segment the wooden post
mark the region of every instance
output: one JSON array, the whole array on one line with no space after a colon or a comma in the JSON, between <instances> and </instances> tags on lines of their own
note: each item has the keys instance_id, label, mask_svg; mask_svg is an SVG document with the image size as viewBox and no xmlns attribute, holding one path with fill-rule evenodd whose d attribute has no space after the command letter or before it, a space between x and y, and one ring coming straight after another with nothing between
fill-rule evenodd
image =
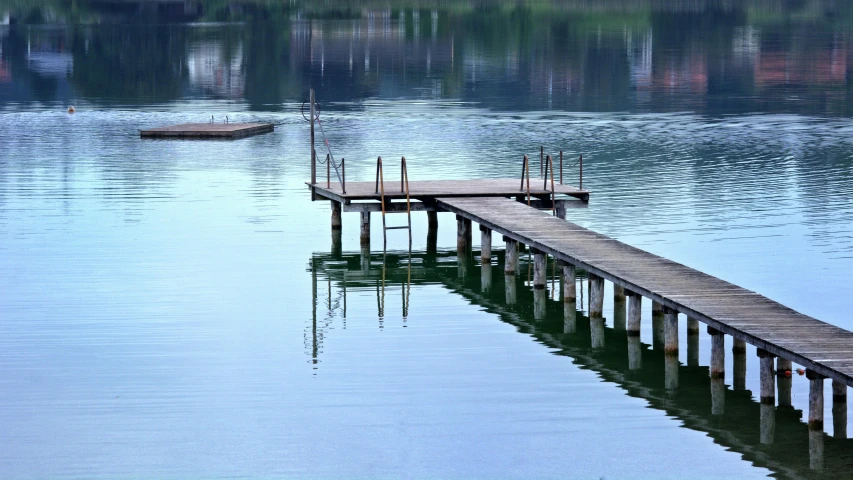
<instances>
[{"instance_id":1,"label":"wooden post","mask_svg":"<svg viewBox=\"0 0 853 480\"><path fill-rule=\"evenodd\" d=\"M534 258L533 288L537 290L543 290L546 288L547 278L547 254L538 250L533 249L532 251Z\"/></svg>"},{"instance_id":2,"label":"wooden post","mask_svg":"<svg viewBox=\"0 0 853 480\"><path fill-rule=\"evenodd\" d=\"M567 209L565 200L557 200L556 203L556 216L564 220L566 219Z\"/></svg>"},{"instance_id":3,"label":"wooden post","mask_svg":"<svg viewBox=\"0 0 853 480\"><path fill-rule=\"evenodd\" d=\"M757 355L760 359L760 401L762 404L775 405L775 386L774 363L775 356L762 349L757 349Z\"/></svg>"},{"instance_id":4,"label":"wooden post","mask_svg":"<svg viewBox=\"0 0 853 480\"><path fill-rule=\"evenodd\" d=\"M361 250L360 261L363 273L367 274L369 272L370 264L370 248L369 244L367 245L361 244Z\"/></svg>"},{"instance_id":5,"label":"wooden post","mask_svg":"<svg viewBox=\"0 0 853 480\"><path fill-rule=\"evenodd\" d=\"M792 389L792 362L779 356L776 361L777 381L777 395L778 399L777 403L779 407L792 407L792 397L791 393Z\"/></svg>"},{"instance_id":6,"label":"wooden post","mask_svg":"<svg viewBox=\"0 0 853 480\"><path fill-rule=\"evenodd\" d=\"M642 296L637 293L630 291L626 291L628 303L627 322L627 336L640 338L641 324L641 314Z\"/></svg>"},{"instance_id":7,"label":"wooden post","mask_svg":"<svg viewBox=\"0 0 853 480\"><path fill-rule=\"evenodd\" d=\"M540 179L543 175L544 163L544 146L540 146Z\"/></svg>"},{"instance_id":8,"label":"wooden post","mask_svg":"<svg viewBox=\"0 0 853 480\"><path fill-rule=\"evenodd\" d=\"M505 275L515 275L518 269L518 250L516 245L516 241L504 235L503 239L506 245L505 252Z\"/></svg>"},{"instance_id":9,"label":"wooden post","mask_svg":"<svg viewBox=\"0 0 853 480\"><path fill-rule=\"evenodd\" d=\"M809 410L808 417L809 439L810 467L815 470L821 470L823 467L823 426L824 404L824 377L808 368L805 375L810 382L809 397Z\"/></svg>"},{"instance_id":10,"label":"wooden post","mask_svg":"<svg viewBox=\"0 0 853 480\"><path fill-rule=\"evenodd\" d=\"M436 211L427 211L428 224L427 237L427 255L435 255L437 252L437 241L438 219Z\"/></svg>"},{"instance_id":11,"label":"wooden post","mask_svg":"<svg viewBox=\"0 0 853 480\"><path fill-rule=\"evenodd\" d=\"M664 315L665 345L664 347L665 355L674 356L677 358L679 350L678 340L678 312L665 306L664 309Z\"/></svg>"},{"instance_id":12,"label":"wooden post","mask_svg":"<svg viewBox=\"0 0 853 480\"><path fill-rule=\"evenodd\" d=\"M428 229L429 231L438 229L438 221L437 212L435 211L427 211L428 225Z\"/></svg>"},{"instance_id":13,"label":"wooden post","mask_svg":"<svg viewBox=\"0 0 853 480\"><path fill-rule=\"evenodd\" d=\"M832 380L833 402L832 410L833 420L833 437L840 439L847 439L847 385L836 380Z\"/></svg>"},{"instance_id":14,"label":"wooden post","mask_svg":"<svg viewBox=\"0 0 853 480\"><path fill-rule=\"evenodd\" d=\"M618 331L626 331L626 295L624 287L614 283L613 289L614 293L614 329Z\"/></svg>"},{"instance_id":15,"label":"wooden post","mask_svg":"<svg viewBox=\"0 0 853 480\"><path fill-rule=\"evenodd\" d=\"M331 216L331 228L333 231L342 229L341 203L334 200L330 202L332 211Z\"/></svg>"},{"instance_id":16,"label":"wooden post","mask_svg":"<svg viewBox=\"0 0 853 480\"><path fill-rule=\"evenodd\" d=\"M577 306L575 300L566 300L563 305L564 311L564 334L574 334L577 330Z\"/></svg>"},{"instance_id":17,"label":"wooden post","mask_svg":"<svg viewBox=\"0 0 853 480\"><path fill-rule=\"evenodd\" d=\"M561 261L563 277L563 299L564 303L576 303L576 274L574 265Z\"/></svg>"},{"instance_id":18,"label":"wooden post","mask_svg":"<svg viewBox=\"0 0 853 480\"><path fill-rule=\"evenodd\" d=\"M664 340L664 319L663 306L656 301L652 301L652 317L653 349L658 350L663 348Z\"/></svg>"},{"instance_id":19,"label":"wooden post","mask_svg":"<svg viewBox=\"0 0 853 480\"><path fill-rule=\"evenodd\" d=\"M699 323L697 319L689 317L687 319L687 365L693 367L699 366Z\"/></svg>"},{"instance_id":20,"label":"wooden post","mask_svg":"<svg viewBox=\"0 0 853 480\"><path fill-rule=\"evenodd\" d=\"M603 312L604 280L602 278L590 273L588 276L590 286L589 295L590 302L589 309L589 316L591 333L592 349L604 349L604 323Z\"/></svg>"},{"instance_id":21,"label":"wooden post","mask_svg":"<svg viewBox=\"0 0 853 480\"><path fill-rule=\"evenodd\" d=\"M506 273L504 278L505 282L505 300L507 305L510 306L515 305L517 301L517 288L516 277L513 271L510 273Z\"/></svg>"},{"instance_id":22,"label":"wooden post","mask_svg":"<svg viewBox=\"0 0 853 480\"><path fill-rule=\"evenodd\" d=\"M467 255L471 247L471 240L472 236L471 229L471 220L470 220L457 214L456 218L457 220L457 254L461 256L463 255Z\"/></svg>"},{"instance_id":23,"label":"wooden post","mask_svg":"<svg viewBox=\"0 0 853 480\"><path fill-rule=\"evenodd\" d=\"M712 342L710 368L710 374L711 378L724 378L725 374L725 354L724 350L725 346L725 337L722 332L708 326L707 332L712 338Z\"/></svg>"},{"instance_id":24,"label":"wooden post","mask_svg":"<svg viewBox=\"0 0 853 480\"><path fill-rule=\"evenodd\" d=\"M481 225L480 227L481 235L481 263L484 265L488 264L489 266L491 263L491 257L492 235L492 230L488 228Z\"/></svg>"},{"instance_id":25,"label":"wooden post","mask_svg":"<svg viewBox=\"0 0 853 480\"><path fill-rule=\"evenodd\" d=\"M746 345L745 341L734 338L733 341L732 354L733 352L733 390L738 391L742 391L746 390Z\"/></svg>"},{"instance_id":26,"label":"wooden post","mask_svg":"<svg viewBox=\"0 0 853 480\"><path fill-rule=\"evenodd\" d=\"M370 246L370 211L361 211L360 232L360 244L363 246Z\"/></svg>"}]
</instances>

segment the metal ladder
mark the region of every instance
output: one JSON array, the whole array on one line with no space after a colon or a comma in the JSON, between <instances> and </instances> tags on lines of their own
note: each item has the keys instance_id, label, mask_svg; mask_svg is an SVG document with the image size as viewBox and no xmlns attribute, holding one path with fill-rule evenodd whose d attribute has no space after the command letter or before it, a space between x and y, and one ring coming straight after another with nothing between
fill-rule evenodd
<instances>
[{"instance_id":1,"label":"metal ladder","mask_svg":"<svg viewBox=\"0 0 853 480\"><path fill-rule=\"evenodd\" d=\"M377 158L376 181L375 193L380 194L382 214L383 232L383 249L387 248L387 230L400 229L407 229L409 234L409 249L411 249L412 242L411 221L411 208L406 158L403 156L401 160L401 168L400 193L405 192L406 196L406 201L407 225L399 226L387 226L386 221L386 203L384 185L383 165L381 156Z\"/></svg>"}]
</instances>

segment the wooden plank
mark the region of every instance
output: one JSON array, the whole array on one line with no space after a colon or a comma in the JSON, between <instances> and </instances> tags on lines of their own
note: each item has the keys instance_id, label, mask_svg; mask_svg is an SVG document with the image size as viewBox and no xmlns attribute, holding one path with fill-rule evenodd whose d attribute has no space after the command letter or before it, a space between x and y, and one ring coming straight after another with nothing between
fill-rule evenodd
<instances>
[{"instance_id":1,"label":"wooden plank","mask_svg":"<svg viewBox=\"0 0 853 480\"><path fill-rule=\"evenodd\" d=\"M660 257L536 210L516 201L504 198L448 196L435 198L438 207L462 216L567 263L583 268L591 274L601 277L706 323L714 328L776 355L787 359L853 387L853 332L849 331L802 314L761 295L673 261Z\"/></svg>"},{"instance_id":2,"label":"wooden plank","mask_svg":"<svg viewBox=\"0 0 853 480\"><path fill-rule=\"evenodd\" d=\"M270 124L254 123L188 123L139 131L142 138L173 138L196 139L234 139L274 131L274 125Z\"/></svg>"},{"instance_id":3,"label":"wooden plank","mask_svg":"<svg viewBox=\"0 0 853 480\"><path fill-rule=\"evenodd\" d=\"M475 180L445 180L409 181L410 197L420 200L431 200L437 197L451 196L456 197L491 197L495 196L506 197L526 196L526 191L519 190L519 179L479 179ZM335 182L326 188L325 182L312 185L308 184L309 188L313 188L320 195L332 198L339 198L349 200L376 200L381 197L376 191L376 182L346 182L346 194L342 190L341 185ZM587 200L591 192L567 185L555 185L555 195L568 196ZM386 178L384 184L385 198L405 198L405 194L402 189L399 180L392 180ZM531 185L531 195L534 199L545 200L550 199L551 191L541 188L541 183L537 189Z\"/></svg>"}]
</instances>

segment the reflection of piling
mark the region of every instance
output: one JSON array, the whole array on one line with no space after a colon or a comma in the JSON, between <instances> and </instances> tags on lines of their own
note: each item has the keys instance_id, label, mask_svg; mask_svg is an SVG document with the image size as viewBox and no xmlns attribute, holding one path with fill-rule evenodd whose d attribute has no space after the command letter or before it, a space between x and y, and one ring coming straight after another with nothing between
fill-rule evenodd
<instances>
[{"instance_id":1,"label":"reflection of piling","mask_svg":"<svg viewBox=\"0 0 853 480\"><path fill-rule=\"evenodd\" d=\"M547 290L543 288L537 288L533 290L534 304L534 320L541 320L545 318L546 310Z\"/></svg>"},{"instance_id":2,"label":"reflection of piling","mask_svg":"<svg viewBox=\"0 0 853 480\"><path fill-rule=\"evenodd\" d=\"M370 264L370 249L369 245L364 245L364 243L361 247L360 256L360 260L361 266L363 273L367 274L369 272Z\"/></svg>"},{"instance_id":3,"label":"reflection of piling","mask_svg":"<svg viewBox=\"0 0 853 480\"><path fill-rule=\"evenodd\" d=\"M605 335L604 320L601 316L594 318L590 315L591 343L591 347L594 349L604 349L605 345Z\"/></svg>"},{"instance_id":4,"label":"reflection of piling","mask_svg":"<svg viewBox=\"0 0 853 480\"><path fill-rule=\"evenodd\" d=\"M483 263L481 266L481 288L483 293L487 293L491 290L492 280L492 269L490 263Z\"/></svg>"},{"instance_id":5,"label":"reflection of piling","mask_svg":"<svg viewBox=\"0 0 853 480\"><path fill-rule=\"evenodd\" d=\"M514 274L505 274L505 300L507 305L515 305L517 300L517 291L516 278Z\"/></svg>"},{"instance_id":6,"label":"reflection of piling","mask_svg":"<svg viewBox=\"0 0 853 480\"><path fill-rule=\"evenodd\" d=\"M331 256L334 258L340 258L342 254L342 230L339 229L335 230L333 228L332 233Z\"/></svg>"},{"instance_id":7,"label":"reflection of piling","mask_svg":"<svg viewBox=\"0 0 853 480\"><path fill-rule=\"evenodd\" d=\"M777 403L779 407L791 407L792 405L791 393L792 387L792 379L791 375L792 369L792 361L780 357L776 359L777 381Z\"/></svg>"},{"instance_id":8,"label":"reflection of piling","mask_svg":"<svg viewBox=\"0 0 853 480\"><path fill-rule=\"evenodd\" d=\"M762 403L760 406L760 444L769 445L773 444L775 432L775 406L771 404L766 404Z\"/></svg>"},{"instance_id":9,"label":"reflection of piling","mask_svg":"<svg viewBox=\"0 0 853 480\"><path fill-rule=\"evenodd\" d=\"M833 422L833 437L840 439L847 439L847 385L836 380L832 380L833 402L832 408Z\"/></svg>"},{"instance_id":10,"label":"reflection of piling","mask_svg":"<svg viewBox=\"0 0 853 480\"><path fill-rule=\"evenodd\" d=\"M726 388L723 377L712 377L710 381L711 397L711 415L723 415L725 411L725 398Z\"/></svg>"},{"instance_id":11,"label":"reflection of piling","mask_svg":"<svg viewBox=\"0 0 853 480\"><path fill-rule=\"evenodd\" d=\"M642 346L640 340L640 335L628 336L627 340L628 346L628 366L629 370L638 370L642 368Z\"/></svg>"},{"instance_id":12,"label":"reflection of piling","mask_svg":"<svg viewBox=\"0 0 853 480\"><path fill-rule=\"evenodd\" d=\"M574 334L577 330L577 324L576 320L577 316L576 301L572 300L573 301L565 301L563 305L564 311L564 334Z\"/></svg>"},{"instance_id":13,"label":"reflection of piling","mask_svg":"<svg viewBox=\"0 0 853 480\"><path fill-rule=\"evenodd\" d=\"M672 391L678 389L679 381L679 364L677 355L665 355L665 390Z\"/></svg>"},{"instance_id":14,"label":"reflection of piling","mask_svg":"<svg viewBox=\"0 0 853 480\"><path fill-rule=\"evenodd\" d=\"M664 340L664 320L663 305L654 300L652 303L652 325L653 341L652 343L653 349L658 350L663 348Z\"/></svg>"},{"instance_id":15,"label":"reflection of piling","mask_svg":"<svg viewBox=\"0 0 853 480\"><path fill-rule=\"evenodd\" d=\"M592 348L597 349L604 348L604 324L603 311L604 279L593 274L588 274L590 288L589 299L590 304L589 309L589 318L591 330L591 334Z\"/></svg>"},{"instance_id":16,"label":"reflection of piling","mask_svg":"<svg viewBox=\"0 0 853 480\"><path fill-rule=\"evenodd\" d=\"M614 329L618 331L622 331L626 330L626 295L624 287L614 284L614 312L613 316L614 320Z\"/></svg>"}]
</instances>

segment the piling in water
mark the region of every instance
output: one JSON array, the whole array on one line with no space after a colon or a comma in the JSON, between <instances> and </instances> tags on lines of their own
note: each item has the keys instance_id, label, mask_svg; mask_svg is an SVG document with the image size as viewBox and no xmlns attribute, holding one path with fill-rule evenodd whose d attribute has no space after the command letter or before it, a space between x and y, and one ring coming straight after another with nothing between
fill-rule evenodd
<instances>
[{"instance_id":1,"label":"piling in water","mask_svg":"<svg viewBox=\"0 0 853 480\"><path fill-rule=\"evenodd\" d=\"M518 250L516 246L516 241L506 236L503 237L506 246L505 251L505 266L504 271L506 275L515 275L518 270L518 258L519 260Z\"/></svg>"},{"instance_id":2,"label":"piling in water","mask_svg":"<svg viewBox=\"0 0 853 480\"><path fill-rule=\"evenodd\" d=\"M774 364L775 356L762 349L757 349L757 355L760 360L760 401L762 404L775 405L775 385Z\"/></svg>"}]
</instances>

